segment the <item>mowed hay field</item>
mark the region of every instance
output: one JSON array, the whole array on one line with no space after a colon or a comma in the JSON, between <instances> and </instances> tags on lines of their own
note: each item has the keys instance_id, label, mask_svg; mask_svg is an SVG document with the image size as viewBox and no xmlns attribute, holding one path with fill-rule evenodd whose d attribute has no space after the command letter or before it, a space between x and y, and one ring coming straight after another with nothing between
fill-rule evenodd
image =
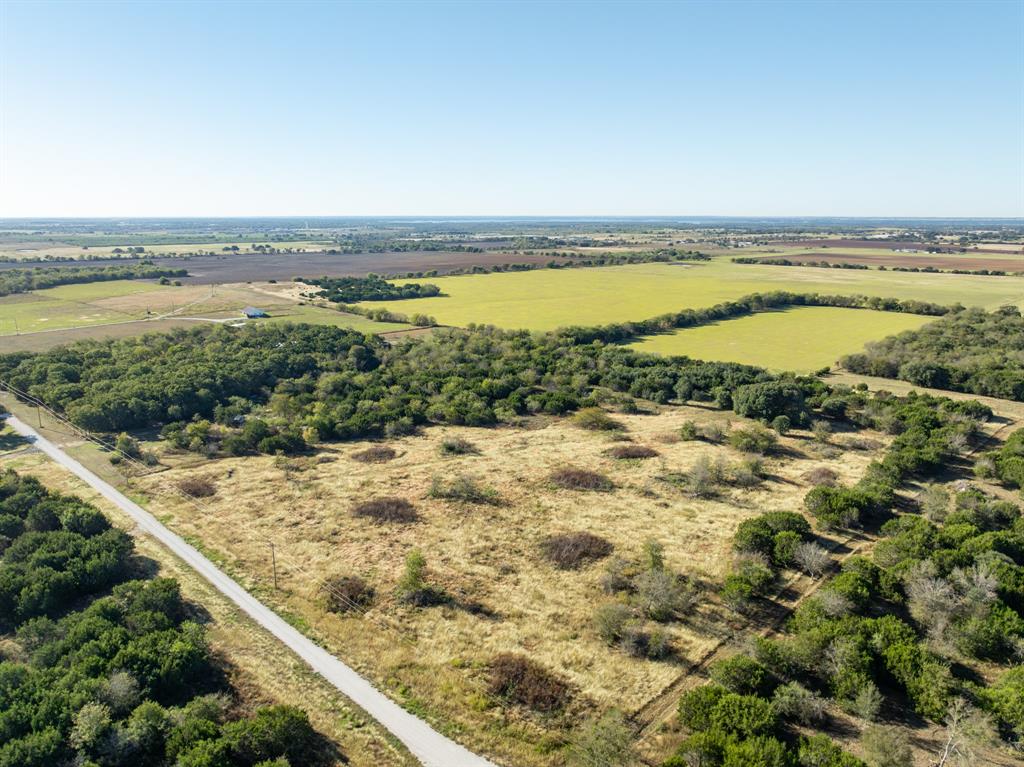
<instances>
[{"instance_id":1,"label":"mowed hay field","mask_svg":"<svg viewBox=\"0 0 1024 767\"><path fill-rule=\"evenodd\" d=\"M1024 305L1024 278L975 276L732 264L727 258L709 262L674 264L653 263L601 268L557 269L413 279L438 285L446 296L364 304L405 314L424 313L435 317L441 324L461 326L474 323L535 330L548 330L567 325L595 325L645 319L682 309L706 307L754 293L778 290L848 295L859 294L994 308L1004 304Z\"/></svg>"},{"instance_id":2,"label":"mowed hay field","mask_svg":"<svg viewBox=\"0 0 1024 767\"><path fill-rule=\"evenodd\" d=\"M674 407L656 415L617 416L635 444L654 448L660 456L642 461L618 461L604 453L617 442L607 435L580 430L565 419L542 421L531 429L437 427L387 443L398 455L387 463L365 464L350 457L373 443L361 442L324 446L317 456L293 458L251 457L205 460L189 455L164 455L170 470L134 481L150 509L174 529L195 541L245 584L276 604L329 649L383 686L412 709L473 745L516 764L562 764L565 754L547 754L538 744L557 741L595 705L636 711L724 638L734 618L708 590L683 620L665 624L675 656L663 661L638 660L602 643L592 624L595 608L609 599L601 589L604 561L573 570L558 570L542 555L542 542L550 535L589 530L614 546L613 556L636 561L648 538L663 542L667 566L700 582L719 580L730 562L731 536L738 522L767 510L799 510L811 468L829 467L844 481L856 481L877 451L831 449L828 455L804 433L783 438L780 456L767 459L768 480L758 488L726 488L714 499L693 499L667 478L690 469L702 454L738 462L743 456L728 446L677 440L682 422L729 424L725 413L694 407ZM499 706L485 696L486 664L501 651L527 654L571 683L575 698L566 717L542 718ZM366 617L326 613L317 593L323 578L360 575L377 591ZM428 581L453 597L449 605L416 609L394 596L405 556L418 547L427 559ZM449 482L462 474L499 493L498 504L472 504L427 498L433 477ZM354 503L388 497L402 498L413 504L420 519L412 523L378 523L352 515ZM616 485L609 493L556 489L548 480L551 471L570 465L604 473ZM212 482L214 496L192 503L168 490L187 477ZM441 441L459 436L473 443L480 453L443 458ZM270 540L275 546L280 591L271 591ZM888 440L872 433L878 449Z\"/></svg>"},{"instance_id":3,"label":"mowed hay field","mask_svg":"<svg viewBox=\"0 0 1024 767\"><path fill-rule=\"evenodd\" d=\"M344 326L368 333L386 332L409 328L405 324L375 322L359 315L338 312L333 308L299 304L295 298L270 289L278 286L222 285L164 286L152 281L121 280L115 281L67 285L0 298L0 336L92 327L120 323L137 323L138 333L148 332L150 323L145 321L162 317L207 319L217 321L241 319L240 309L250 305L262 308L270 314L269 322L285 321ZM77 340L82 334L72 334L68 340ZM96 328L98 338L104 334L101 328Z\"/></svg>"},{"instance_id":4,"label":"mowed hay field","mask_svg":"<svg viewBox=\"0 0 1024 767\"><path fill-rule=\"evenodd\" d=\"M638 351L669 355L684 355L691 358L735 362L760 366L770 369L807 373L832 365L843 355L859 351L865 343L908 330L913 330L935 319L926 316L868 310L825 307L798 307L782 311L764 312L706 325L647 337L628 346Z\"/></svg>"}]
</instances>

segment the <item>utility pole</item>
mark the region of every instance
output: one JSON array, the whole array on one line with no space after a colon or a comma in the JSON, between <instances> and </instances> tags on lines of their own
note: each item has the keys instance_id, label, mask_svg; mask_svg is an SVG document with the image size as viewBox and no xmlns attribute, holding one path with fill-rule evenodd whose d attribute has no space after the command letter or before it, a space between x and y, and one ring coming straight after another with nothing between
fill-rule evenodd
<instances>
[{"instance_id":1,"label":"utility pole","mask_svg":"<svg viewBox=\"0 0 1024 767\"><path fill-rule=\"evenodd\" d=\"M274 589L277 590L278 588L278 583L276 565L276 557L275 550L273 542L270 542L269 544L271 551L272 558L273 576Z\"/></svg>"}]
</instances>

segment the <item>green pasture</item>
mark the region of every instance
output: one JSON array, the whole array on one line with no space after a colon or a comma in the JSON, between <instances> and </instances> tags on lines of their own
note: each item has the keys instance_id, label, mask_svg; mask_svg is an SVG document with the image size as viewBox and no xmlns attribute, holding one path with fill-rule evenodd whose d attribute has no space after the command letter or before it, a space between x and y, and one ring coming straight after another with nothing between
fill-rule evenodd
<instances>
[{"instance_id":1,"label":"green pasture","mask_svg":"<svg viewBox=\"0 0 1024 767\"><path fill-rule=\"evenodd\" d=\"M826 307L798 307L788 310L759 313L703 326L647 337L628 346L634 350L665 355L682 355L697 359L743 363L772 369L808 373L830 365L843 355L861 350L866 343L918 327L935 319L925 316L867 310Z\"/></svg>"},{"instance_id":2,"label":"green pasture","mask_svg":"<svg viewBox=\"0 0 1024 767\"><path fill-rule=\"evenodd\" d=\"M290 322L323 325L330 325L349 328L363 333L372 334L401 330L408 330L411 326L401 323L378 322L356 314L344 313L331 309L308 305L295 305L291 307L280 307L269 310L270 318L264 321L277 322L286 321Z\"/></svg>"},{"instance_id":3,"label":"green pasture","mask_svg":"<svg viewBox=\"0 0 1024 767\"><path fill-rule=\"evenodd\" d=\"M473 323L545 331L567 325L594 325L645 319L681 309L706 307L753 293L780 290L849 295L860 294L995 308L1006 303L1024 304L1024 278L789 267L732 264L728 259L702 263L668 264L659 263L583 269L542 269L525 272L478 274L410 280L438 284L445 296L364 304L406 314L422 313L434 316L441 324L463 326Z\"/></svg>"},{"instance_id":4,"label":"green pasture","mask_svg":"<svg viewBox=\"0 0 1024 767\"><path fill-rule=\"evenodd\" d=\"M25 333L128 321L142 318L145 314L144 308L128 310L99 305L92 302L104 299L173 289L155 283L132 280L113 281L60 286L25 294L17 294L0 298L0 336Z\"/></svg>"}]
</instances>

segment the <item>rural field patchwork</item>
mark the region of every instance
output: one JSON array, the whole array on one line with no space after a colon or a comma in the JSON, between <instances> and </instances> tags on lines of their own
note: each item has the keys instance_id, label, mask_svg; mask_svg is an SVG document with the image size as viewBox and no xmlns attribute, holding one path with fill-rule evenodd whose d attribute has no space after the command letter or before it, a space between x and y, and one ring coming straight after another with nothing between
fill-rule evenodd
<instances>
[{"instance_id":1,"label":"rural field patchwork","mask_svg":"<svg viewBox=\"0 0 1024 767\"><path fill-rule=\"evenodd\" d=\"M1024 278L789 267L732 264L727 258L705 263L664 264L656 263L586 269L545 269L523 272L452 276L411 280L438 284L445 296L365 304L407 314L422 313L434 316L441 324L463 326L473 323L534 330L548 330L567 325L595 325L645 319L682 309L705 307L758 292L785 291L848 295L858 294L993 308L1006 304L1024 305Z\"/></svg>"},{"instance_id":2,"label":"rural field patchwork","mask_svg":"<svg viewBox=\"0 0 1024 767\"><path fill-rule=\"evenodd\" d=\"M832 364L843 355L858 351L868 342L908 330L913 330L935 319L927 316L870 310L829 307L797 307L782 311L764 312L663 334L646 337L628 346L638 351L669 355L684 355L695 359L728 361L761 366L773 370L809 373Z\"/></svg>"}]
</instances>

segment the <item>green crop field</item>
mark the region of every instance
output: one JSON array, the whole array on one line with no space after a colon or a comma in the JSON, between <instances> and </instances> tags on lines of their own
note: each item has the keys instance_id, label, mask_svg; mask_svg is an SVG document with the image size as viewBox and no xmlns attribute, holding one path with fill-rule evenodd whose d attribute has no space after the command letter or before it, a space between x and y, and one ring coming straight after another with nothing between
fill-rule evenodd
<instances>
[{"instance_id":1,"label":"green crop field","mask_svg":"<svg viewBox=\"0 0 1024 767\"><path fill-rule=\"evenodd\" d=\"M502 327L546 330L568 325L596 325L649 318L680 309L705 307L753 293L780 290L834 294L861 294L994 308L1007 303L1021 305L1024 300L1024 277L979 277L959 275L747 265L736 265L724 259L706 263L670 264L647 264L586 269L543 269L526 272L480 274L412 280L437 284L446 296L366 304L405 314L422 313L432 315L442 324L464 326L470 323L491 324Z\"/></svg>"},{"instance_id":2,"label":"green crop field","mask_svg":"<svg viewBox=\"0 0 1024 767\"><path fill-rule=\"evenodd\" d=\"M866 310L825 307L799 307L783 311L759 313L703 326L647 337L629 346L635 350L666 355L683 355L697 359L735 362L760 366L770 369L807 373L831 365L842 355L858 351L868 342L907 330L913 330L934 319L924 316Z\"/></svg>"}]
</instances>

